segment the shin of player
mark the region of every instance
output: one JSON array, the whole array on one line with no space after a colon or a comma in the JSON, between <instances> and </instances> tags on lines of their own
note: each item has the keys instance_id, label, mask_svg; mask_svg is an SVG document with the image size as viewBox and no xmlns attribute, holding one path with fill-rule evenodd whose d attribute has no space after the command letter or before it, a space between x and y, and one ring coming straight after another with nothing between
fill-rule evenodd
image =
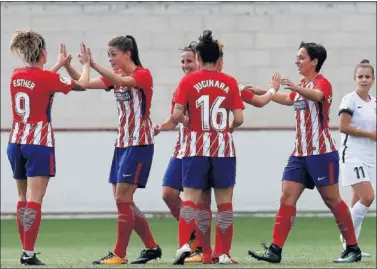
<instances>
[{"instance_id":1,"label":"shin of player","mask_svg":"<svg viewBox=\"0 0 377 269\"><path fill-rule=\"evenodd\" d=\"M354 77L356 90L344 96L339 109L340 120L341 144L341 152L340 167L343 186L351 186L353 195L351 207L351 213L357 238L359 237L363 220L367 213L370 206L374 200L374 188L376 181L376 98L370 95L370 90L375 80L374 69L368 60L364 60L355 68ZM364 258L371 255L370 254L362 252ZM343 244L343 248L346 249L346 243L342 238Z\"/></svg>"},{"instance_id":2,"label":"shin of player","mask_svg":"<svg viewBox=\"0 0 377 269\"><path fill-rule=\"evenodd\" d=\"M53 71L59 68L69 60L69 56L65 57L60 57L56 65L50 70L43 70L44 65L47 61L46 43L44 38L37 32L30 30L28 31L17 31L12 39L10 48L13 53L18 55L25 62L25 67L15 69L12 75L10 88L13 114L13 122L7 149L7 153L18 189L17 220L18 231L23 250L20 262L25 265L45 265L36 256L35 247L42 216L41 207L50 177L55 177L55 147L53 130L51 124L51 111L54 94L59 92L66 94L72 90L79 91L85 90L89 81L90 59L87 48L81 43L81 58L83 65L82 75L75 81L63 77Z\"/></svg>"}]
</instances>

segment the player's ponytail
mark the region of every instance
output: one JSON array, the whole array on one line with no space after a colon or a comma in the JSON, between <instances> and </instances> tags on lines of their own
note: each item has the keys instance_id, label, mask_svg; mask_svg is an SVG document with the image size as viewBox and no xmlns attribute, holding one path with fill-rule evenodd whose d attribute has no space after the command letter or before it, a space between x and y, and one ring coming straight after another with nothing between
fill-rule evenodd
<instances>
[{"instance_id":1,"label":"player's ponytail","mask_svg":"<svg viewBox=\"0 0 377 269\"><path fill-rule=\"evenodd\" d=\"M204 30L202 36L199 37L199 42L197 46L196 45L196 50L199 55L204 63L211 63L215 64L220 57L220 48L217 40L214 40L212 36L212 31L210 30Z\"/></svg>"},{"instance_id":2,"label":"player's ponytail","mask_svg":"<svg viewBox=\"0 0 377 269\"><path fill-rule=\"evenodd\" d=\"M14 54L18 56L26 63L31 64L35 64L40 58L41 52L46 48L46 44L45 40L42 35L37 32L33 30L26 31L16 31L13 36L10 46L10 51Z\"/></svg>"},{"instance_id":3,"label":"player's ponytail","mask_svg":"<svg viewBox=\"0 0 377 269\"><path fill-rule=\"evenodd\" d=\"M374 67L371 65L369 60L367 59L362 59L358 65L356 67L354 72L354 76L356 76L356 73L359 68L370 68L372 71L373 77L375 76L374 71Z\"/></svg>"},{"instance_id":4,"label":"player's ponytail","mask_svg":"<svg viewBox=\"0 0 377 269\"><path fill-rule=\"evenodd\" d=\"M126 35L127 38L131 40L132 43L131 58L136 65L142 67L141 60L140 62L139 56L138 49L136 41L134 37L130 35Z\"/></svg>"}]
</instances>

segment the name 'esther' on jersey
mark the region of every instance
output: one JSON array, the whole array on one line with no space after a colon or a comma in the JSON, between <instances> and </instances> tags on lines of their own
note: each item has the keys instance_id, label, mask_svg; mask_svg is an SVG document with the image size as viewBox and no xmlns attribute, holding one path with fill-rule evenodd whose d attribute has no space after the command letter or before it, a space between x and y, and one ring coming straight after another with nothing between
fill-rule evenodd
<instances>
[{"instance_id":1,"label":"name 'esther' on jersey","mask_svg":"<svg viewBox=\"0 0 377 269\"><path fill-rule=\"evenodd\" d=\"M138 67L131 76L136 80L137 86L136 88L121 87L114 85L105 78L101 78L107 87L114 87L114 93L117 104L118 112L118 123L117 138L114 145L121 148L132 146L135 146L153 144L153 134L152 123L150 117L150 111L153 93L153 82L151 74L149 70L141 67ZM120 72L119 75L123 75Z\"/></svg>"},{"instance_id":2,"label":"name 'esther' on jersey","mask_svg":"<svg viewBox=\"0 0 377 269\"><path fill-rule=\"evenodd\" d=\"M295 146L292 155L297 157L324 154L336 151L335 143L329 131L329 113L332 101L332 87L329 81L321 75L318 75L314 80L306 84L302 79L300 85L306 88L320 90L324 95L324 100L320 102L317 102L309 100L295 92L290 92L290 98L294 103L294 107L296 122L296 135Z\"/></svg>"},{"instance_id":3,"label":"name 'esther' on jersey","mask_svg":"<svg viewBox=\"0 0 377 269\"><path fill-rule=\"evenodd\" d=\"M15 69L11 77L10 84L10 88L13 117L13 121L8 143L38 145L50 147L54 147L55 145L53 130L51 124L51 111L53 102L54 94L60 92L66 94L76 85L71 79L65 78L56 73L34 67L27 67Z\"/></svg>"},{"instance_id":4,"label":"name 'esther' on jersey","mask_svg":"<svg viewBox=\"0 0 377 269\"><path fill-rule=\"evenodd\" d=\"M236 109L245 109L239 92L237 83L235 79L221 72L205 70L201 70L184 76L178 86L177 92L175 96L174 102L185 106L189 116L189 120L188 131L181 147L183 157L197 156L216 157L235 157L236 153L232 135L229 128L229 112Z\"/></svg>"}]
</instances>

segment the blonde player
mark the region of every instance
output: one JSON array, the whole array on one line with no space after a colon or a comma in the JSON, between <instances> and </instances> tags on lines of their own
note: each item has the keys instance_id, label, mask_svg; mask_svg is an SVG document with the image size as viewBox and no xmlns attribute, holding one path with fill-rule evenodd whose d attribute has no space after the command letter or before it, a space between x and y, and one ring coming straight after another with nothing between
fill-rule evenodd
<instances>
[{"instance_id":1,"label":"blonde player","mask_svg":"<svg viewBox=\"0 0 377 269\"><path fill-rule=\"evenodd\" d=\"M368 60L363 60L357 66L354 73L354 77L356 90L344 96L339 109L341 138L340 169L343 186L352 186L352 190L353 194L351 206L351 213L357 239L359 237L363 220L367 213L370 206L374 200L374 187L376 183L376 98L370 95L370 90L375 80L374 69ZM365 257L370 257L369 253L361 253ZM345 249L345 243L341 235L343 248Z\"/></svg>"}]
</instances>

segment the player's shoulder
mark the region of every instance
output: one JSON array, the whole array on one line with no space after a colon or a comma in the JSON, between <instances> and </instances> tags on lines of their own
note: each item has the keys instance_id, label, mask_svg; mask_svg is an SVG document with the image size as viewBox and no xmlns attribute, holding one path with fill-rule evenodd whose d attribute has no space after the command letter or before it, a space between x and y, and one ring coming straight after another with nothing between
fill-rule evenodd
<instances>
[{"instance_id":1,"label":"player's shoulder","mask_svg":"<svg viewBox=\"0 0 377 269\"><path fill-rule=\"evenodd\" d=\"M140 74L144 75L151 76L151 73L149 69L147 68L141 67L137 67L137 68L134 73Z\"/></svg>"},{"instance_id":2,"label":"player's shoulder","mask_svg":"<svg viewBox=\"0 0 377 269\"><path fill-rule=\"evenodd\" d=\"M346 100L351 100L353 101L357 99L357 95L355 91L348 93L344 95L342 99L345 101Z\"/></svg>"},{"instance_id":3,"label":"player's shoulder","mask_svg":"<svg viewBox=\"0 0 377 269\"><path fill-rule=\"evenodd\" d=\"M370 96L372 102L376 102L376 97L371 95Z\"/></svg>"},{"instance_id":4,"label":"player's shoulder","mask_svg":"<svg viewBox=\"0 0 377 269\"><path fill-rule=\"evenodd\" d=\"M329 86L331 87L331 84L329 80L321 74L319 75L314 79L314 83L317 84L319 84Z\"/></svg>"},{"instance_id":5,"label":"player's shoulder","mask_svg":"<svg viewBox=\"0 0 377 269\"><path fill-rule=\"evenodd\" d=\"M238 83L236 79L232 76L226 73L221 72L220 75L224 77L223 78L229 81L234 82L238 85Z\"/></svg>"}]
</instances>

